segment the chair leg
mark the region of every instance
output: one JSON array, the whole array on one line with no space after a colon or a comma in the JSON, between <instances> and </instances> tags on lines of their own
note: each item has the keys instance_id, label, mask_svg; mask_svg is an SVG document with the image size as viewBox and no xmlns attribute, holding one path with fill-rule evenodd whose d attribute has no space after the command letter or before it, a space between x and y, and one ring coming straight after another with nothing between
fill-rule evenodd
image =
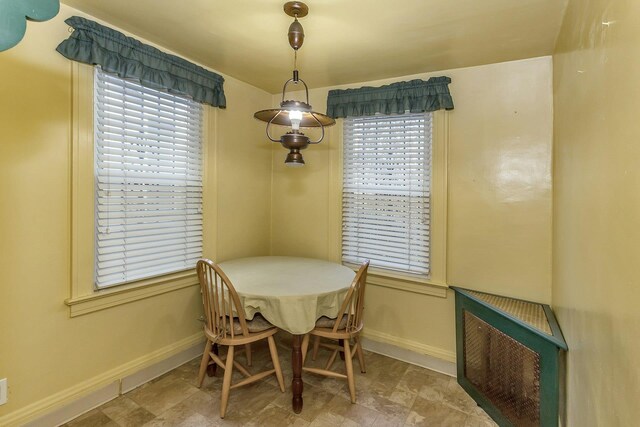
<instances>
[{"instance_id":1,"label":"chair leg","mask_svg":"<svg viewBox=\"0 0 640 427\"><path fill-rule=\"evenodd\" d=\"M233 369L234 350L234 346L229 346L227 356L223 381L221 401L220 412L220 417L224 418L226 412L230 390L232 373Z\"/></svg>"},{"instance_id":2,"label":"chair leg","mask_svg":"<svg viewBox=\"0 0 640 427\"><path fill-rule=\"evenodd\" d=\"M302 355L302 364L304 365L306 357L308 350L309 342L310 338L310 334L306 334L303 339L301 347Z\"/></svg>"},{"instance_id":3,"label":"chair leg","mask_svg":"<svg viewBox=\"0 0 640 427\"><path fill-rule=\"evenodd\" d=\"M283 376L281 368L277 351L277 347L273 336L268 336L268 342L271 356L279 386L282 392L285 392L285 388L284 383Z\"/></svg>"},{"instance_id":4,"label":"chair leg","mask_svg":"<svg viewBox=\"0 0 640 427\"><path fill-rule=\"evenodd\" d=\"M351 398L351 402L354 403L356 402L355 387L354 375L353 370L353 365L351 351L349 341L348 339L344 341L344 347L343 345L345 356L345 360L349 390Z\"/></svg>"},{"instance_id":5,"label":"chair leg","mask_svg":"<svg viewBox=\"0 0 640 427\"><path fill-rule=\"evenodd\" d=\"M246 344L245 347L246 356L247 362L247 366L251 367L252 365L252 359L251 348L251 344Z\"/></svg>"},{"instance_id":6,"label":"chair leg","mask_svg":"<svg viewBox=\"0 0 640 427\"><path fill-rule=\"evenodd\" d=\"M360 336L355 337L356 343L356 349L358 356L358 357L361 373L366 373L366 368L363 350L361 344Z\"/></svg>"},{"instance_id":7,"label":"chair leg","mask_svg":"<svg viewBox=\"0 0 640 427\"><path fill-rule=\"evenodd\" d=\"M344 347L345 340L341 339L338 340L338 345L342 347ZM345 360L345 353L344 351L340 351L340 356L341 360ZM347 340L348 343L351 340Z\"/></svg>"},{"instance_id":8,"label":"chair leg","mask_svg":"<svg viewBox=\"0 0 640 427\"><path fill-rule=\"evenodd\" d=\"M339 350L337 349L335 350L334 350L327 362L327 363L325 366L325 370L330 370L331 367L335 361L337 355Z\"/></svg>"},{"instance_id":9,"label":"chair leg","mask_svg":"<svg viewBox=\"0 0 640 427\"><path fill-rule=\"evenodd\" d=\"M320 336L316 336L315 339L313 347L312 360L315 361L317 357L318 349L319 351L320 341Z\"/></svg>"},{"instance_id":10,"label":"chair leg","mask_svg":"<svg viewBox=\"0 0 640 427\"><path fill-rule=\"evenodd\" d=\"M204 378L208 365L210 358L210 354L212 343L208 338L205 346L203 355L201 360L197 383L197 387L200 388L204 380Z\"/></svg>"}]
</instances>

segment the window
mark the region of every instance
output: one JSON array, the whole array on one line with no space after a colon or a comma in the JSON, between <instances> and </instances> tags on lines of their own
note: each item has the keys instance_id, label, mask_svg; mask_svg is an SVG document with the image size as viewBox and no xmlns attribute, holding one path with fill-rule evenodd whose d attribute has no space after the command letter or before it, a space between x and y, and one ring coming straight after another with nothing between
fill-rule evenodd
<instances>
[{"instance_id":1,"label":"window","mask_svg":"<svg viewBox=\"0 0 640 427\"><path fill-rule=\"evenodd\" d=\"M346 263L358 263L365 259L371 259L371 266L426 277L430 271L430 202L432 125L432 113L422 114L380 115L345 119L343 133L344 154L343 167L342 260Z\"/></svg>"},{"instance_id":2,"label":"window","mask_svg":"<svg viewBox=\"0 0 640 427\"><path fill-rule=\"evenodd\" d=\"M193 268L202 251L202 168L203 106L187 98L151 89L107 73L96 67L94 79L95 179L95 284L97 288L104 288L137 280Z\"/></svg>"}]
</instances>

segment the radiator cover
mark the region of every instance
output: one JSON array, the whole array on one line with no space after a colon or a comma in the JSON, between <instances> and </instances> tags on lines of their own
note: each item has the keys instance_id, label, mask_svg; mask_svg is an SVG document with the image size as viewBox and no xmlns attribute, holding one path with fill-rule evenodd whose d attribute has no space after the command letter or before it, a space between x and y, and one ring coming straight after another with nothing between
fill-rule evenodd
<instances>
[{"instance_id":1,"label":"radiator cover","mask_svg":"<svg viewBox=\"0 0 640 427\"><path fill-rule=\"evenodd\" d=\"M500 426L557 426L559 418L559 397L561 374L560 359L567 347L554 315L549 306L460 288L452 287L456 294L457 378L459 383Z\"/></svg>"}]
</instances>

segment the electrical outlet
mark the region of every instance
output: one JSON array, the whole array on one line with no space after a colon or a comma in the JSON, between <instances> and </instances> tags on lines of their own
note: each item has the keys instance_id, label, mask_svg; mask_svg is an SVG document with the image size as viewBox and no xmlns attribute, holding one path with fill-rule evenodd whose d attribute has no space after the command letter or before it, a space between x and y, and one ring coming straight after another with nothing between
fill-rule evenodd
<instances>
[{"instance_id":1,"label":"electrical outlet","mask_svg":"<svg viewBox=\"0 0 640 427\"><path fill-rule=\"evenodd\" d=\"M4 379L0 379L0 405L6 404L8 399L7 380L5 377Z\"/></svg>"}]
</instances>

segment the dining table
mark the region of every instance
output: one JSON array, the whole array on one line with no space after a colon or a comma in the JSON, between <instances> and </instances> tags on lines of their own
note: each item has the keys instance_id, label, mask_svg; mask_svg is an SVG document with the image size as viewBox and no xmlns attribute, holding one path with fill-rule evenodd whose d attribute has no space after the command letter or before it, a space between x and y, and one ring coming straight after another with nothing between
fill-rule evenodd
<instances>
[{"instance_id":1,"label":"dining table","mask_svg":"<svg viewBox=\"0 0 640 427\"><path fill-rule=\"evenodd\" d=\"M246 319L251 320L258 313L275 326L292 334L292 408L295 413L300 413L303 406L302 356L301 347L302 337L313 329L317 320L322 317L336 318L341 305L356 273L351 269L338 263L318 259L282 256L263 256L228 260L219 264L235 288L245 312Z\"/></svg>"}]
</instances>

